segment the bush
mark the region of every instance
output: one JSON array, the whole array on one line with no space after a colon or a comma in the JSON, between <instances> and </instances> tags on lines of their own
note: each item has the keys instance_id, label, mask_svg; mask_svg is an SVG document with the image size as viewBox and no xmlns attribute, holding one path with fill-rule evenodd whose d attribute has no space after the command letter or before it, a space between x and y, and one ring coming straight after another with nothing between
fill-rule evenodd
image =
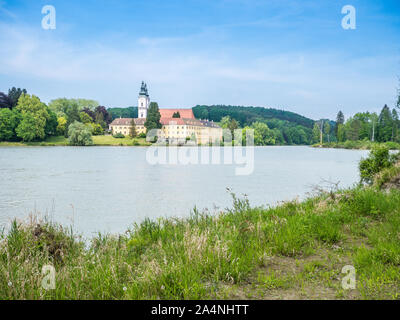
<instances>
[{"instance_id":1,"label":"bush","mask_svg":"<svg viewBox=\"0 0 400 320\"><path fill-rule=\"evenodd\" d=\"M68 128L69 143L70 145L81 146L86 146L93 145L92 135L90 130L85 124L75 121L75 122L71 124Z\"/></svg>"},{"instance_id":2,"label":"bush","mask_svg":"<svg viewBox=\"0 0 400 320\"><path fill-rule=\"evenodd\" d=\"M385 143L387 147L391 150L395 150L398 149L396 150L400 149L400 144L392 141L389 141Z\"/></svg>"},{"instance_id":3,"label":"bush","mask_svg":"<svg viewBox=\"0 0 400 320\"><path fill-rule=\"evenodd\" d=\"M141 133L136 137L141 138L146 138L146 134L142 132L143 133Z\"/></svg>"},{"instance_id":4,"label":"bush","mask_svg":"<svg viewBox=\"0 0 400 320\"><path fill-rule=\"evenodd\" d=\"M125 137L122 133L118 133L112 136L115 138L125 138Z\"/></svg>"},{"instance_id":5,"label":"bush","mask_svg":"<svg viewBox=\"0 0 400 320\"><path fill-rule=\"evenodd\" d=\"M99 124L95 123L91 123L90 126L91 126L92 134L95 135L103 135L104 133L103 127Z\"/></svg>"},{"instance_id":6,"label":"bush","mask_svg":"<svg viewBox=\"0 0 400 320\"><path fill-rule=\"evenodd\" d=\"M360 160L359 166L361 181L366 183L371 184L375 175L383 169L391 166L394 162L395 158L389 154L389 148L385 145L375 145L371 150L368 158Z\"/></svg>"}]
</instances>

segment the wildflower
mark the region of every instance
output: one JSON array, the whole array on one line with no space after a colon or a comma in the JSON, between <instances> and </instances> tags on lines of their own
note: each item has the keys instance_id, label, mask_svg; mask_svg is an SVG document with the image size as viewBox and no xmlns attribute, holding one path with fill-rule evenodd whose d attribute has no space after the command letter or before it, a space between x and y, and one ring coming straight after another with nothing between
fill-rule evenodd
<instances>
[{"instance_id":1,"label":"wildflower","mask_svg":"<svg viewBox=\"0 0 400 320\"><path fill-rule=\"evenodd\" d=\"M125 287L123 287L123 291L127 291L127 288Z\"/></svg>"},{"instance_id":2,"label":"wildflower","mask_svg":"<svg viewBox=\"0 0 400 320\"><path fill-rule=\"evenodd\" d=\"M161 290L164 290L165 288L163 284L161 287Z\"/></svg>"},{"instance_id":3,"label":"wildflower","mask_svg":"<svg viewBox=\"0 0 400 320\"><path fill-rule=\"evenodd\" d=\"M13 285L11 281L9 281L8 284L9 287L13 287L11 286Z\"/></svg>"}]
</instances>

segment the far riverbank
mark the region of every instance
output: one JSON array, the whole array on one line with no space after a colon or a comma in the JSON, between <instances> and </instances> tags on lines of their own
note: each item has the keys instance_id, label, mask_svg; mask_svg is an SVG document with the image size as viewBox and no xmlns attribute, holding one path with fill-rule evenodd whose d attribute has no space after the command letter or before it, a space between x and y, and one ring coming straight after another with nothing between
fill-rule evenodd
<instances>
[{"instance_id":1,"label":"far riverbank","mask_svg":"<svg viewBox=\"0 0 400 320\"><path fill-rule=\"evenodd\" d=\"M317 147L328 148L347 149L364 150L368 150L372 149L373 146L382 144L387 146L390 150L400 150L400 143L392 142L392 141L381 143L377 142L365 141L353 141L347 140L349 141L341 142L337 142L323 143L322 145L318 144L320 143L312 145L312 147L319 148Z\"/></svg>"}]
</instances>

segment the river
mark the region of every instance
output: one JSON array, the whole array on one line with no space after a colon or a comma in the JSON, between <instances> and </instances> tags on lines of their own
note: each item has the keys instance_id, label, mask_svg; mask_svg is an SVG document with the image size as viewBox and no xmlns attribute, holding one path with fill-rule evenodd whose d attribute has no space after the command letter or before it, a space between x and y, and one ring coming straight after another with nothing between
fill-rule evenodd
<instances>
[{"instance_id":1,"label":"river","mask_svg":"<svg viewBox=\"0 0 400 320\"><path fill-rule=\"evenodd\" d=\"M247 175L236 175L235 169L241 166L234 164L151 164L146 158L147 147L0 147L0 226L7 227L12 219L17 218L23 219L32 214L48 217L54 221L67 225L72 225L74 230L88 237L98 232L119 233L123 232L135 222L139 222L147 217L151 218L175 216L180 217L189 215L194 206L200 209L207 209L212 213L230 206L232 199L225 189L228 187L239 196L247 194L251 205L273 205L281 201L306 197L314 185L321 185L325 181L338 182L341 188L350 187L358 181L358 163L369 151L313 148L304 146L275 146L271 147L256 147L254 151L254 171Z\"/></svg>"}]
</instances>

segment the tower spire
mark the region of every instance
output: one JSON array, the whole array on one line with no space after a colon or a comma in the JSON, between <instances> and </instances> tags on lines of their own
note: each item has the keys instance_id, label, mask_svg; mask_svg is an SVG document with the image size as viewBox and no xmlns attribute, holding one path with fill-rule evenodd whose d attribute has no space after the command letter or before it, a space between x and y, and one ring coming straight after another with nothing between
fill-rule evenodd
<instances>
[{"instance_id":1,"label":"tower spire","mask_svg":"<svg viewBox=\"0 0 400 320\"><path fill-rule=\"evenodd\" d=\"M149 94L148 93L147 84L143 81L142 81L138 99L138 117L141 118L146 118L147 116L147 112L150 102Z\"/></svg>"}]
</instances>

